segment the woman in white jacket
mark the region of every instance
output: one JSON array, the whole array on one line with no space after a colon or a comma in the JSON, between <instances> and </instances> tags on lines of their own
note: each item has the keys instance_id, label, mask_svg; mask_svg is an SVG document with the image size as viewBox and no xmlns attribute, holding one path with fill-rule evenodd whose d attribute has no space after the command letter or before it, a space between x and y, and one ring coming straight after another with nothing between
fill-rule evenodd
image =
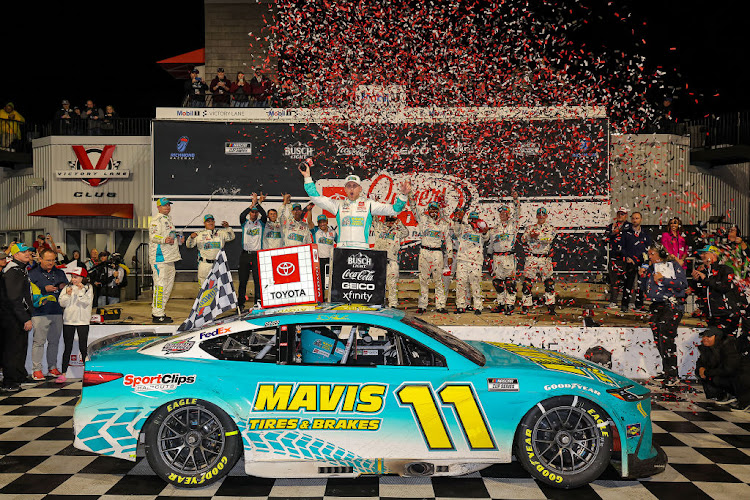
<instances>
[{"instance_id":1,"label":"woman in white jacket","mask_svg":"<svg viewBox=\"0 0 750 500\"><path fill-rule=\"evenodd\" d=\"M56 383L66 383L66 372L69 364L74 338L77 331L81 358L85 360L87 353L87 345L93 298L93 288L88 282L86 269L78 267L71 274L70 282L61 292L59 298L60 306L64 308L63 317L63 330L64 350L62 364L62 374L56 379Z\"/></svg>"}]
</instances>

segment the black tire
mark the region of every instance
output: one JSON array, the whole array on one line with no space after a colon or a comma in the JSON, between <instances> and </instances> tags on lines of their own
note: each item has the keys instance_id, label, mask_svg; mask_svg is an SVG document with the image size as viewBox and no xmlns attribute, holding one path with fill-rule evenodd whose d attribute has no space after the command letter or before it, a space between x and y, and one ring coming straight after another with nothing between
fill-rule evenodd
<instances>
[{"instance_id":1,"label":"black tire","mask_svg":"<svg viewBox=\"0 0 750 500\"><path fill-rule=\"evenodd\" d=\"M551 486L568 489L582 486L597 479L609 464L612 446L612 434L608 416L600 407L588 400L579 397L567 396L559 396L542 401L531 409L523 418L516 433L515 444L517 458L529 473L538 480Z\"/></svg>"},{"instance_id":2,"label":"black tire","mask_svg":"<svg viewBox=\"0 0 750 500\"><path fill-rule=\"evenodd\" d=\"M236 463L242 453L241 440L236 425L228 415L214 404L198 399L180 399L160 407L154 412L145 427L145 451L148 461L155 473L166 481L179 487L191 488L207 486L226 476Z\"/></svg>"}]
</instances>

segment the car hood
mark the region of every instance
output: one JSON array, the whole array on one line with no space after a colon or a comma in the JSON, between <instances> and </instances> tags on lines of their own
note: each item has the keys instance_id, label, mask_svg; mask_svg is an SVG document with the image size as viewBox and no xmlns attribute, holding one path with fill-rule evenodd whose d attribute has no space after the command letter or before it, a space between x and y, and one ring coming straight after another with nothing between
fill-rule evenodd
<instances>
[{"instance_id":1,"label":"car hood","mask_svg":"<svg viewBox=\"0 0 750 500\"><path fill-rule=\"evenodd\" d=\"M634 384L634 382L597 364L559 352L533 347L521 346L513 344L491 342L471 341L467 342L480 351L486 358L485 368L507 367L512 365L533 368L546 372L551 376L558 374L584 378L590 380L595 380L609 387L621 387Z\"/></svg>"}]
</instances>

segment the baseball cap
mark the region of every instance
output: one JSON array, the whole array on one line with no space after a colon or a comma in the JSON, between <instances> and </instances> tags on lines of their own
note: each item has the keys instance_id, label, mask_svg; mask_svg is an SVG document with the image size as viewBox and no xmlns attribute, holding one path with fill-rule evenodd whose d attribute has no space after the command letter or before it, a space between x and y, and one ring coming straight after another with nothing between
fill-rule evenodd
<instances>
[{"instance_id":1,"label":"baseball cap","mask_svg":"<svg viewBox=\"0 0 750 500\"><path fill-rule=\"evenodd\" d=\"M69 272L69 274L84 277L88 276L87 275L87 270L82 267L78 267Z\"/></svg>"},{"instance_id":2,"label":"baseball cap","mask_svg":"<svg viewBox=\"0 0 750 500\"><path fill-rule=\"evenodd\" d=\"M707 245L702 248L698 250L698 253L704 253L709 252L714 254L717 256L721 255L720 254L720 250L716 246L712 245Z\"/></svg>"},{"instance_id":3,"label":"baseball cap","mask_svg":"<svg viewBox=\"0 0 750 500\"><path fill-rule=\"evenodd\" d=\"M318 216L317 219L318 222L323 221L328 221L328 219L326 215L322 214Z\"/></svg>"},{"instance_id":4,"label":"baseball cap","mask_svg":"<svg viewBox=\"0 0 750 500\"><path fill-rule=\"evenodd\" d=\"M217 74L219 72L224 72L224 68L223 67L219 67L217 70Z\"/></svg>"},{"instance_id":5,"label":"baseball cap","mask_svg":"<svg viewBox=\"0 0 750 500\"><path fill-rule=\"evenodd\" d=\"M629 213L629 209L625 207L620 207L617 209L617 213Z\"/></svg>"},{"instance_id":6,"label":"baseball cap","mask_svg":"<svg viewBox=\"0 0 750 500\"><path fill-rule=\"evenodd\" d=\"M440 207L438 202L434 201L433 201L428 204L428 209L438 209L438 211Z\"/></svg>"},{"instance_id":7,"label":"baseball cap","mask_svg":"<svg viewBox=\"0 0 750 500\"><path fill-rule=\"evenodd\" d=\"M501 206L498 210L499 210L499 212L507 211L511 211L510 210L508 206Z\"/></svg>"},{"instance_id":8,"label":"baseball cap","mask_svg":"<svg viewBox=\"0 0 750 500\"><path fill-rule=\"evenodd\" d=\"M301 211L301 205L298 203L293 203L291 209L293 210L300 209Z\"/></svg>"},{"instance_id":9,"label":"baseball cap","mask_svg":"<svg viewBox=\"0 0 750 500\"><path fill-rule=\"evenodd\" d=\"M65 105L65 104L69 105L70 104L69 100L65 99L63 101L62 99L62 104Z\"/></svg>"},{"instance_id":10,"label":"baseball cap","mask_svg":"<svg viewBox=\"0 0 750 500\"><path fill-rule=\"evenodd\" d=\"M21 252L34 250L30 247L29 247L22 243L16 243L11 246L8 250L8 254L12 256L13 255Z\"/></svg>"},{"instance_id":11,"label":"baseball cap","mask_svg":"<svg viewBox=\"0 0 750 500\"><path fill-rule=\"evenodd\" d=\"M361 185L361 180L359 176L355 175L350 175L345 178L345 184L350 183L348 182L353 182L359 185Z\"/></svg>"},{"instance_id":12,"label":"baseball cap","mask_svg":"<svg viewBox=\"0 0 750 500\"><path fill-rule=\"evenodd\" d=\"M258 206L257 205L253 205L255 206L252 206L250 210L253 211L257 211L259 212L260 210Z\"/></svg>"},{"instance_id":13,"label":"baseball cap","mask_svg":"<svg viewBox=\"0 0 750 500\"><path fill-rule=\"evenodd\" d=\"M164 197L163 197L159 199L158 199L156 203L157 206L159 207L167 205L172 203L168 198Z\"/></svg>"},{"instance_id":14,"label":"baseball cap","mask_svg":"<svg viewBox=\"0 0 750 500\"><path fill-rule=\"evenodd\" d=\"M214 218L215 217L211 214L207 214L205 215L204 216L204 222L208 221L209 219L213 220Z\"/></svg>"},{"instance_id":15,"label":"baseball cap","mask_svg":"<svg viewBox=\"0 0 750 500\"><path fill-rule=\"evenodd\" d=\"M722 332L722 330L715 326L709 326L709 327L699 333L700 338L701 337L712 336L723 333Z\"/></svg>"},{"instance_id":16,"label":"baseball cap","mask_svg":"<svg viewBox=\"0 0 750 500\"><path fill-rule=\"evenodd\" d=\"M192 68L194 69L191 69L190 73L192 73L199 74L199 70L196 68Z\"/></svg>"},{"instance_id":17,"label":"baseball cap","mask_svg":"<svg viewBox=\"0 0 750 500\"><path fill-rule=\"evenodd\" d=\"M543 207L541 207L536 211L537 216L542 215L547 215L548 213L547 209Z\"/></svg>"},{"instance_id":18,"label":"baseball cap","mask_svg":"<svg viewBox=\"0 0 750 500\"><path fill-rule=\"evenodd\" d=\"M479 219L479 215L478 212L474 211L473 211L469 213L468 218L471 219Z\"/></svg>"}]
</instances>

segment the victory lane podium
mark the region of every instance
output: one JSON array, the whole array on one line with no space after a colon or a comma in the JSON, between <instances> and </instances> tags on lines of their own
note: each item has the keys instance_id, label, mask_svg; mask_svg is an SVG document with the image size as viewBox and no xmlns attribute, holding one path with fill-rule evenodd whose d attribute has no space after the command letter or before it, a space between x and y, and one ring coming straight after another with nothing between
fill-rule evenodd
<instances>
[{"instance_id":1,"label":"victory lane podium","mask_svg":"<svg viewBox=\"0 0 750 500\"><path fill-rule=\"evenodd\" d=\"M387 262L387 251L382 251L340 248L335 248L333 252L333 262L330 279L331 302L355 303L370 305L383 305L385 300L385 289Z\"/></svg>"}]
</instances>

